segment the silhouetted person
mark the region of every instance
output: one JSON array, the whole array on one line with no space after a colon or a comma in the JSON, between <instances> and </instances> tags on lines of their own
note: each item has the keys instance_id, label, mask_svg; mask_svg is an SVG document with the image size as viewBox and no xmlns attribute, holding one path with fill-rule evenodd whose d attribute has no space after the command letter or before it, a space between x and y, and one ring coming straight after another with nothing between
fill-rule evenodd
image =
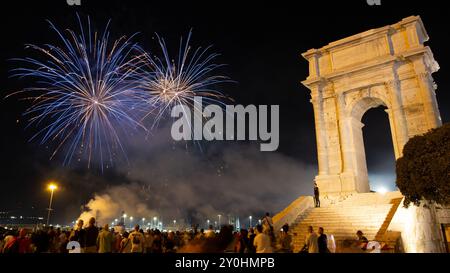
<instances>
[{"instance_id":1,"label":"silhouetted person","mask_svg":"<svg viewBox=\"0 0 450 273\"><path fill-rule=\"evenodd\" d=\"M327 236L328 235L324 234L324 229L321 227L319 227L318 234L319 232L318 243L319 253L328 253L330 252L328 249L328 243Z\"/></svg>"},{"instance_id":2,"label":"silhouetted person","mask_svg":"<svg viewBox=\"0 0 450 273\"><path fill-rule=\"evenodd\" d=\"M357 240L357 244L362 250L366 250L367 244L369 242L367 238L366 238L361 230L358 230L356 234L358 239Z\"/></svg>"},{"instance_id":3,"label":"silhouetted person","mask_svg":"<svg viewBox=\"0 0 450 273\"><path fill-rule=\"evenodd\" d=\"M69 241L77 241L80 245L80 246L83 250L85 246L85 239L84 241L85 235L85 230L83 229L84 221L80 219L79 219L76 226L72 231L69 237Z\"/></svg>"},{"instance_id":4,"label":"silhouetted person","mask_svg":"<svg viewBox=\"0 0 450 273\"><path fill-rule=\"evenodd\" d=\"M98 233L99 233L98 229L95 225L95 218L91 217L89 221L89 224L87 228L85 228L84 241L84 253L97 253L97 241Z\"/></svg>"},{"instance_id":5,"label":"silhouetted person","mask_svg":"<svg viewBox=\"0 0 450 273\"><path fill-rule=\"evenodd\" d=\"M319 189L316 182L315 184L314 182L314 195L315 207L320 207Z\"/></svg>"},{"instance_id":6,"label":"silhouetted person","mask_svg":"<svg viewBox=\"0 0 450 273\"><path fill-rule=\"evenodd\" d=\"M282 231L279 237L279 239L280 251L284 253L292 253L293 246L292 243L292 236L288 233L289 229L289 225L287 224L286 224L282 226Z\"/></svg>"}]
</instances>

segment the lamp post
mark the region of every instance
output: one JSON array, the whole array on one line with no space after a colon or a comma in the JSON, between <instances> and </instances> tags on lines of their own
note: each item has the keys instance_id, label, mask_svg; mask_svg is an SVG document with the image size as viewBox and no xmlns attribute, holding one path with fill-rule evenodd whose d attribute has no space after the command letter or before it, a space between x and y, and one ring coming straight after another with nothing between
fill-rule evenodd
<instances>
[{"instance_id":1,"label":"lamp post","mask_svg":"<svg viewBox=\"0 0 450 273\"><path fill-rule=\"evenodd\" d=\"M218 217L218 226L220 230L221 227L221 214L219 214Z\"/></svg>"},{"instance_id":2,"label":"lamp post","mask_svg":"<svg viewBox=\"0 0 450 273\"><path fill-rule=\"evenodd\" d=\"M47 220L47 227L49 224L50 215L52 208L51 209L53 197L54 192L57 188L56 184L52 184L54 183L50 184L49 183L48 189L51 191L49 204Z\"/></svg>"},{"instance_id":3,"label":"lamp post","mask_svg":"<svg viewBox=\"0 0 450 273\"><path fill-rule=\"evenodd\" d=\"M157 216L153 217L153 228L157 228L157 217L155 217Z\"/></svg>"},{"instance_id":4,"label":"lamp post","mask_svg":"<svg viewBox=\"0 0 450 273\"><path fill-rule=\"evenodd\" d=\"M252 225L252 216L249 216L249 222L250 226L249 226L251 229Z\"/></svg>"}]
</instances>

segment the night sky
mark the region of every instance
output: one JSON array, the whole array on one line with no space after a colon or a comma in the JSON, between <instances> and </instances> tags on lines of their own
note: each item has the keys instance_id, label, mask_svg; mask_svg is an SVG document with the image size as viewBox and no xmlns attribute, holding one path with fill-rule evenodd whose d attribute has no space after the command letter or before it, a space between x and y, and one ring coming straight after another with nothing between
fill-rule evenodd
<instances>
[{"instance_id":1,"label":"night sky","mask_svg":"<svg viewBox=\"0 0 450 273\"><path fill-rule=\"evenodd\" d=\"M407 1L382 1L382 6L368 6L365 0L324 2L314 1L307 5L293 4L300 1L249 2L245 5L240 1L94 1L82 0L81 7L68 6L65 0L53 1L17 1L1 8L0 79L2 96L30 85L27 81L8 77L15 64L8 59L28 56L23 44L59 43L45 20L50 20L61 28L76 28L76 11L82 16L89 15L97 29L102 30L108 19L112 19L110 31L114 38L139 32L135 40L148 50L155 46L155 32L164 37L171 48L177 48L180 36L193 29L192 46L213 46L213 51L221 54L217 62L227 64L221 71L237 83L222 85L221 90L233 98L237 104L280 105L280 145L277 152L260 153L258 143L206 143L202 153L193 146L170 142L167 130L160 128L150 143L140 140L131 140L127 164L119 164L103 172L95 168L87 169L83 163L63 167L61 157L49 161L53 144L43 145L28 141L37 128L25 128L28 120L21 115L29 104L16 98L1 99L1 117L0 210L25 215L44 215L49 193L44 189L49 180L57 180L61 187L55 198L55 222L61 223L71 221L79 215L81 207L97 194L106 194L113 198L131 193L133 201L148 206L148 212L195 221L219 213L241 215L257 214L267 210L274 213L286 206L301 194L311 194L312 180L317 171L317 163L313 112L308 89L299 83L308 76L308 63L299 55L311 48L318 48L338 39L370 29L395 23L411 15L420 15L430 37L429 44L441 68L433 77L438 86L437 97L443 122L448 122L450 118L449 72L450 56L447 43L450 32L448 25L448 10L442 1L421 1L417 4ZM382 108L369 110L363 117L366 153L372 188L383 186L395 190L394 157L388 119Z\"/></svg>"}]
</instances>

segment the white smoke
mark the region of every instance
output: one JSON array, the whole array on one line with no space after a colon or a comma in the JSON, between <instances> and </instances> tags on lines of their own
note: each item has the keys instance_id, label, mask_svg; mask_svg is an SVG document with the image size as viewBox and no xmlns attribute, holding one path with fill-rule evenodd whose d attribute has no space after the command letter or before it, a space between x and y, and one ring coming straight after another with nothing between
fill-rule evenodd
<instances>
[{"instance_id":1,"label":"white smoke","mask_svg":"<svg viewBox=\"0 0 450 273\"><path fill-rule=\"evenodd\" d=\"M120 185L110 186L92 199L85 205L91 210L80 215L83 220L97 216L99 224L109 223L120 216L122 211L138 219L144 218L162 217L165 223L176 219L178 223L198 223L202 225L208 218L213 223L218 220L217 214L223 215L222 224L227 222L227 215L246 217L250 216L259 217L265 212L277 213L300 195L311 194L312 182L317 169L278 153L260 152L258 143L253 144L231 143L207 143L201 152L193 145L185 146L181 143L167 142L168 134L161 132L151 137L151 141L133 142L128 152L131 163L118 170L119 174L124 180Z\"/></svg>"},{"instance_id":2,"label":"white smoke","mask_svg":"<svg viewBox=\"0 0 450 273\"><path fill-rule=\"evenodd\" d=\"M91 217L95 217L98 225L102 225L112 223L115 219L119 220L123 213L128 213L127 217L134 216L134 222L139 224L139 219L145 216L155 215L155 211L151 210L145 202L148 197L146 192L137 184L114 186L107 189L104 193L95 195L85 206L86 210L77 218L83 220L86 225Z\"/></svg>"}]
</instances>

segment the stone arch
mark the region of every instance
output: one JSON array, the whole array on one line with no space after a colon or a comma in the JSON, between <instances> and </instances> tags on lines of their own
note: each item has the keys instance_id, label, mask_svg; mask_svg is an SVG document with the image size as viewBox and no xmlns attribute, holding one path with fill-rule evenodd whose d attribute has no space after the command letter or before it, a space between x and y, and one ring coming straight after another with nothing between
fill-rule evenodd
<instances>
[{"instance_id":1,"label":"stone arch","mask_svg":"<svg viewBox=\"0 0 450 273\"><path fill-rule=\"evenodd\" d=\"M351 159L353 162L352 170L355 175L357 186L357 191L362 192L366 192L370 190L368 175L367 161L362 128L366 125L362 123L362 118L369 109L378 107L379 106L383 106L388 107L388 104L383 100L376 96L371 97L363 97L353 102L349 109L350 129L351 131L349 135L354 148L351 155Z\"/></svg>"},{"instance_id":2,"label":"stone arch","mask_svg":"<svg viewBox=\"0 0 450 273\"><path fill-rule=\"evenodd\" d=\"M431 129L441 125L441 120L435 94L436 86L431 75L439 69L430 48L424 45L428 37L420 17L411 16L393 25L371 30L333 42L319 49L311 49L301 55L308 60L310 76L302 83L311 90L311 100L314 110L319 172L315 179L322 193L329 194L339 193L368 192L369 188L361 119L365 112L371 108L381 105L386 105L396 159L401 156L403 147L410 137L424 133Z\"/></svg>"},{"instance_id":3,"label":"stone arch","mask_svg":"<svg viewBox=\"0 0 450 273\"><path fill-rule=\"evenodd\" d=\"M384 106L388 108L389 108L389 104L385 102L386 100L377 96L370 96L368 97L363 97L357 100L354 100L354 102L348 106L348 110L350 115L351 116L357 120L361 121L361 120L363 116L369 109L378 107L379 106Z\"/></svg>"}]
</instances>

